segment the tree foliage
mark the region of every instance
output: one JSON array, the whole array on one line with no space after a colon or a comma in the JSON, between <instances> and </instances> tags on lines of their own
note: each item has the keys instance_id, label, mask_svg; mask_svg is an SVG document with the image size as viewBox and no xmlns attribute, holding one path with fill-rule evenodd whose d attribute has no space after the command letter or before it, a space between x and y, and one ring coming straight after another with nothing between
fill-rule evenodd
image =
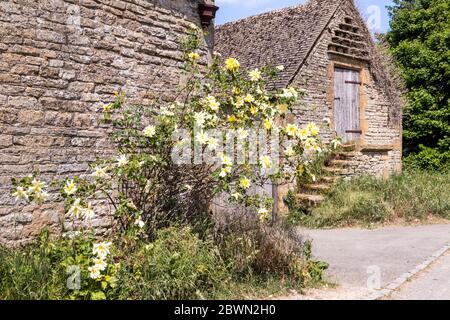
<instances>
[{"instance_id":1,"label":"tree foliage","mask_svg":"<svg viewBox=\"0 0 450 320\"><path fill-rule=\"evenodd\" d=\"M394 5L389 7L391 18L391 30L387 35L387 40L402 72L408 91L407 96L408 103L404 115L404 143L408 155L406 162L423 168L434 169L441 169L449 165L450 159L450 2L446 0L394 0Z\"/></svg>"}]
</instances>

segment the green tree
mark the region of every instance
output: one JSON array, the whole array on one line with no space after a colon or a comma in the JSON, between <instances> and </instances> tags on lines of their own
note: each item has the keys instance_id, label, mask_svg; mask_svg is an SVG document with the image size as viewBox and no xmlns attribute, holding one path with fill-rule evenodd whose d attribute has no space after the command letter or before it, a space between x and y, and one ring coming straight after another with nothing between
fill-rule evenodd
<instances>
[{"instance_id":1,"label":"green tree","mask_svg":"<svg viewBox=\"0 0 450 320\"><path fill-rule=\"evenodd\" d=\"M407 152L406 163L429 169L441 169L450 165L450 0L394 0L394 5L389 8L391 19L391 28L386 37L388 42L401 70L408 91L407 98L408 103L404 113L404 144Z\"/></svg>"}]
</instances>

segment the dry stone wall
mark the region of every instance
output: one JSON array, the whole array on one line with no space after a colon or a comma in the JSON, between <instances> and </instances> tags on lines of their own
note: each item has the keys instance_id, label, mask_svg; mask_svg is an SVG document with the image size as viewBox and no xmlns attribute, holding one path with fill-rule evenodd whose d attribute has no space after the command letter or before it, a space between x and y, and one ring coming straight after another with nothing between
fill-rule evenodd
<instances>
[{"instance_id":1,"label":"dry stone wall","mask_svg":"<svg viewBox=\"0 0 450 320\"><path fill-rule=\"evenodd\" d=\"M0 243L18 243L29 240L44 226L60 231L63 214L62 205L55 203L47 204L40 208L34 206L16 207L13 199L9 195L11 177L23 176L38 169L45 180L82 173L88 168L88 163L96 157L110 153L110 145L106 135L106 129L98 125L99 108L112 100L115 91L123 88L131 99L142 101L149 90L160 95L171 95L180 83L180 55L178 39L184 35L190 23L200 25L198 10L198 0L7 0L0 2ZM92 222L101 231L108 227L108 219L100 218ZM205 39L208 45L212 39Z\"/></svg>"}]
</instances>

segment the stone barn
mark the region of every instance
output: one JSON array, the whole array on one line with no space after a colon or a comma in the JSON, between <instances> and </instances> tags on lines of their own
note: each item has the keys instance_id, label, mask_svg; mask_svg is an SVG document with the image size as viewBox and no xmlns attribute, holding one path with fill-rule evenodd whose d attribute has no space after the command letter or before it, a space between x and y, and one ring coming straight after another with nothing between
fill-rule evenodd
<instances>
[{"instance_id":1,"label":"stone barn","mask_svg":"<svg viewBox=\"0 0 450 320\"><path fill-rule=\"evenodd\" d=\"M56 203L49 203L42 206L16 206L10 192L12 177L22 177L38 169L45 181L79 174L87 171L89 162L110 151L105 130L97 122L103 105L113 100L113 93L123 87L130 99L142 100L149 90L162 96L173 94L180 83L182 58L178 42L192 23L213 35L211 20L217 8L213 6L213 1L181 0L0 0L0 243L18 243L32 239L45 225L60 231L64 212L63 205ZM102 216L92 222L100 231L109 225L109 221ZM205 36L204 56L208 56L213 44L211 36Z\"/></svg>"},{"instance_id":2,"label":"stone barn","mask_svg":"<svg viewBox=\"0 0 450 320\"><path fill-rule=\"evenodd\" d=\"M322 132L322 138L326 141L337 136L341 137L346 146L344 152L325 169L335 176L350 176L360 174L371 174L382 177L401 170L402 145L401 106L400 95L386 59L377 48L353 0L309 0L306 4L266 13L218 26L215 30L215 50L225 57L233 57L239 60L244 68L250 69L268 65L282 65L286 68L275 85L278 89L292 86L306 91L306 97L296 109L291 119L301 125L311 122L321 123L327 118L331 120L330 129ZM303 197L314 202L321 199L308 189ZM311 186L312 191L328 187L323 184L316 184Z\"/></svg>"}]
</instances>

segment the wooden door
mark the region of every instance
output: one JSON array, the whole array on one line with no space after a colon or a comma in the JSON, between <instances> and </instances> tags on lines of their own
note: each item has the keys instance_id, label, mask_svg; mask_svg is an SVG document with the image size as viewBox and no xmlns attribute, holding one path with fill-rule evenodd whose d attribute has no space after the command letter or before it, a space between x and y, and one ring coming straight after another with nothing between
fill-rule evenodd
<instances>
[{"instance_id":1,"label":"wooden door","mask_svg":"<svg viewBox=\"0 0 450 320\"><path fill-rule=\"evenodd\" d=\"M360 121L359 96L360 84L360 79L359 72L350 69L336 68L334 80L335 82L335 87L334 91L335 99L334 107L335 125L337 135L342 138L343 142L350 142L358 140L361 134Z\"/></svg>"}]
</instances>

